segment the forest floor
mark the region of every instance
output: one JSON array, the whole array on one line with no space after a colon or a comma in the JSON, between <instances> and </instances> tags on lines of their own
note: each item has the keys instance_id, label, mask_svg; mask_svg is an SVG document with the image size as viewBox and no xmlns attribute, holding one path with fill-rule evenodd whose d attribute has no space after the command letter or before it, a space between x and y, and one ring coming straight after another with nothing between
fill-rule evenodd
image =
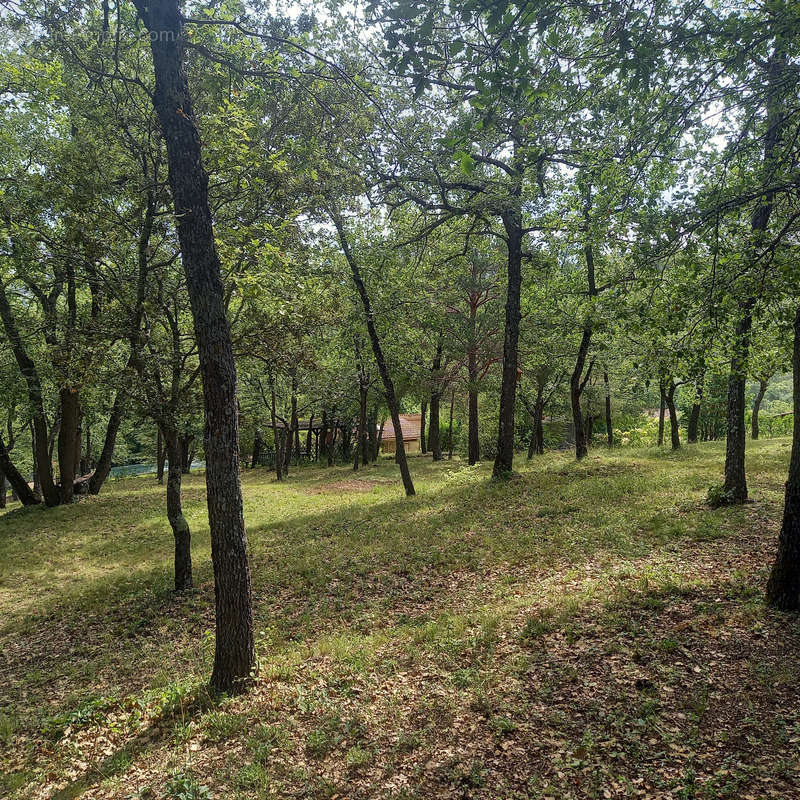
<instances>
[{"instance_id":1,"label":"forest floor","mask_svg":"<svg viewBox=\"0 0 800 800\"><path fill-rule=\"evenodd\" d=\"M247 471L243 481L257 623L259 675L245 697L212 699L205 688L213 650L213 591L202 475L185 481L185 505L193 533L196 591L179 597L171 593L172 541L164 513L164 490L147 477L122 480L68 508L9 510L0 520L0 798L339 798L482 798L496 800L531 798L800 798L800 622L765 609L761 595L776 544L790 441L777 439L748 444L748 474L753 502L741 508L710 510L703 501L709 486L720 481L724 444L700 444L674 454L666 450L595 450L579 465L569 453L552 453L525 464L507 484L489 482L490 466L411 459L418 495L406 500L391 461L354 473L347 467L296 470L279 486L267 470Z\"/></svg>"}]
</instances>

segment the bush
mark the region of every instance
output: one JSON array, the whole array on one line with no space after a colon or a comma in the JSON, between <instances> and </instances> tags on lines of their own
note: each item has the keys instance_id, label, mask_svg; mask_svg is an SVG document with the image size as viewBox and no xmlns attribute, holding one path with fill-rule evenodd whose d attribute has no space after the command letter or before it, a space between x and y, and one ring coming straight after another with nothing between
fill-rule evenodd
<instances>
[{"instance_id":1,"label":"bush","mask_svg":"<svg viewBox=\"0 0 800 800\"><path fill-rule=\"evenodd\" d=\"M706 499L709 505L713 508L717 508L727 506L734 504L733 492L724 490L724 485L720 484L720 485L711 486L708 491Z\"/></svg>"}]
</instances>

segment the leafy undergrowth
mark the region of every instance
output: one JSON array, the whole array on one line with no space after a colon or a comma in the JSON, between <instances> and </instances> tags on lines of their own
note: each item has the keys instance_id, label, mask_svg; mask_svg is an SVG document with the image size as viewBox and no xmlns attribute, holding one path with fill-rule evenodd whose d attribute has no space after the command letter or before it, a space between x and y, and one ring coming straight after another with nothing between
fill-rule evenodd
<instances>
[{"instance_id":1,"label":"leafy undergrowth","mask_svg":"<svg viewBox=\"0 0 800 800\"><path fill-rule=\"evenodd\" d=\"M193 531L196 591L179 597L170 592L171 538L162 510L163 489L142 478L113 483L104 494L65 509L12 510L0 519L0 796L18 798L499 798L786 798L800 795L800 624L764 608L761 597L778 527L790 442L776 438L748 448L752 505L714 510L705 503L708 487L718 481L723 454L720 444L700 445L675 454L653 450L595 451L579 465L566 453L552 453L523 466L511 482L491 483L487 467L412 460L419 496L405 499L392 463L352 473L348 468L295 470L281 486L264 470L249 471L243 478L258 630L259 675L246 697L212 698L205 688L213 645L213 601L202 476L186 480L186 509Z\"/></svg>"}]
</instances>

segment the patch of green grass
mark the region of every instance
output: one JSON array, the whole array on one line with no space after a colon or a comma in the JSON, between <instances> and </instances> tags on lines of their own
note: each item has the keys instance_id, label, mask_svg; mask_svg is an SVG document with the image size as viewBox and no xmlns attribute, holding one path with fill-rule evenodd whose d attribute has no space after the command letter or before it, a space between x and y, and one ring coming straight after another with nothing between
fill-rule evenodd
<instances>
[{"instance_id":1,"label":"patch of green grass","mask_svg":"<svg viewBox=\"0 0 800 800\"><path fill-rule=\"evenodd\" d=\"M245 731L251 722L247 717L221 711L213 711L203 715L201 726L205 736L211 741L220 742L233 738Z\"/></svg>"},{"instance_id":2,"label":"patch of green grass","mask_svg":"<svg viewBox=\"0 0 800 800\"><path fill-rule=\"evenodd\" d=\"M507 746L529 732L528 702L547 706L536 724L555 727L567 741L570 718L557 701L581 682L581 665L561 657L572 645L593 647L618 666L632 661L657 683L680 679L677 656L702 630L727 623L725 604L735 603L743 626L766 628L758 574L749 564L720 578L684 562L684 550L726 549L734 564L741 530L765 530L765 519L777 519L789 450L782 441L748 443L748 478L757 503L747 508L707 509L704 490L720 477L725 443L707 443L673 454L651 448L636 450L594 448L581 464L565 451L518 463L519 473L508 481L490 482L491 466L411 459L418 496L406 499L390 458L356 476L370 487L354 486L351 466L297 469L280 485L266 469L246 470L242 476L258 636L258 706L230 705L208 694L207 682L213 656L214 600L203 475L185 476L184 510L191 527L196 592L178 597L172 592L172 537L163 512L163 489L149 479L122 480L69 507L0 514L0 646L13 655L5 672L10 711L0 721L0 744L48 734L52 741L28 754L29 772L0 763L4 793L28 791L8 783L62 770L78 752L75 736L130 726L130 736L159 730L149 747L163 758L166 770L191 741L222 751L215 743L246 736L248 746L231 755L230 778L244 796L284 792L324 796L332 762L357 770L391 769L361 720L386 727L381 738L414 782L431 776L467 791L490 791L492 767L471 761L424 770L428 750L465 735L462 717L481 720L472 730L494 730ZM609 724L658 730L664 696L631 685L629 708L609 714ZM788 690L797 675L773 670L767 657L753 669L757 686ZM691 697L681 708L696 730L705 714L701 697ZM673 634L668 621L691 605L691 625ZM364 712L397 691L383 717Z\"/></svg>"}]
</instances>

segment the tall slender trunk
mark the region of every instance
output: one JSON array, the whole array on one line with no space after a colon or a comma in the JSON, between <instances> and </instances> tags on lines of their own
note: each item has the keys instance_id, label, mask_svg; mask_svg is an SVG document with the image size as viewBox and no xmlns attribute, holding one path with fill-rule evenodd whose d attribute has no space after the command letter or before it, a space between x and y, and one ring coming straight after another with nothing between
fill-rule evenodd
<instances>
[{"instance_id":1,"label":"tall slender trunk","mask_svg":"<svg viewBox=\"0 0 800 800\"><path fill-rule=\"evenodd\" d=\"M253 446L250 466L252 470L261 462L263 447L263 440L260 429L256 428L254 431L253 442Z\"/></svg>"},{"instance_id":2,"label":"tall slender trunk","mask_svg":"<svg viewBox=\"0 0 800 800\"><path fill-rule=\"evenodd\" d=\"M284 462L284 473L288 475L292 457L292 452L294 447L298 461L299 457L298 430L299 426L297 414L297 381L296 370L291 370L291 403L290 428L288 432L287 441L286 454Z\"/></svg>"},{"instance_id":3,"label":"tall slender trunk","mask_svg":"<svg viewBox=\"0 0 800 800\"><path fill-rule=\"evenodd\" d=\"M7 506L7 499L6 478L2 463L2 455L0 455L0 509L5 509ZM4 447L1 443L0 447Z\"/></svg>"},{"instance_id":4,"label":"tall slender trunk","mask_svg":"<svg viewBox=\"0 0 800 800\"><path fill-rule=\"evenodd\" d=\"M73 449L74 460L73 473L76 477L83 474L81 470L83 435L83 411L79 403L78 409L77 420L75 431L75 441Z\"/></svg>"},{"instance_id":5,"label":"tall slender trunk","mask_svg":"<svg viewBox=\"0 0 800 800\"><path fill-rule=\"evenodd\" d=\"M74 491L75 469L76 454L75 449L79 416L79 391L73 387L62 387L59 391L61 415L61 423L58 436L58 452L60 491L60 504L67 504L72 502Z\"/></svg>"},{"instance_id":6,"label":"tall slender trunk","mask_svg":"<svg viewBox=\"0 0 800 800\"><path fill-rule=\"evenodd\" d=\"M751 304L745 304L746 311L738 321L734 337L733 353L731 358L727 402L727 422L724 493L730 502L737 504L745 502L748 497L745 462L746 438L745 413L745 395L748 357L751 331L752 327Z\"/></svg>"},{"instance_id":7,"label":"tall slender trunk","mask_svg":"<svg viewBox=\"0 0 800 800\"><path fill-rule=\"evenodd\" d=\"M394 426L396 441L396 452L395 457L399 467L406 494L408 496L415 495L415 490L408 466L403 439L397 397L374 322L374 317L369 297L356 260L350 248L343 222L338 212L332 211L331 216L337 231L345 258L350 266L353 279L363 305L369 335L373 351L383 383L385 395Z\"/></svg>"},{"instance_id":8,"label":"tall slender trunk","mask_svg":"<svg viewBox=\"0 0 800 800\"><path fill-rule=\"evenodd\" d=\"M314 416L313 412L310 414L308 430L306 438L306 455L310 462L312 455L312 442L313 428Z\"/></svg>"},{"instance_id":9,"label":"tall slender trunk","mask_svg":"<svg viewBox=\"0 0 800 800\"><path fill-rule=\"evenodd\" d=\"M742 305L743 312L736 326L732 351L728 395L727 425L724 493L731 503L744 503L748 497L745 462L746 439L745 422L745 390L752 325L752 312L757 298L750 296ZM776 42L767 67L768 85L766 95L766 130L763 147L761 187L763 191L751 217L752 246L750 250L750 261L758 263L758 246L763 242L773 209L775 193L771 186L774 180L774 157L780 141L787 116L779 96L787 63L784 38L785 34L782 30L776 34Z\"/></svg>"},{"instance_id":10,"label":"tall slender trunk","mask_svg":"<svg viewBox=\"0 0 800 800\"><path fill-rule=\"evenodd\" d=\"M282 443L282 436L283 430L279 433L277 425L276 412L276 399L274 382L271 378L271 422L274 446L274 461L277 481L283 480L282 465L283 460Z\"/></svg>"},{"instance_id":11,"label":"tall slender trunk","mask_svg":"<svg viewBox=\"0 0 800 800\"><path fill-rule=\"evenodd\" d=\"M327 451L327 466L330 467L334 465L335 457L335 451L339 429L339 419L336 417L332 431L331 441L328 446Z\"/></svg>"},{"instance_id":12,"label":"tall slender trunk","mask_svg":"<svg viewBox=\"0 0 800 800\"><path fill-rule=\"evenodd\" d=\"M760 379L759 382L759 390L754 401L752 416L752 440L758 440L759 436L759 417L760 407L766 392L768 385L768 380Z\"/></svg>"},{"instance_id":13,"label":"tall slender trunk","mask_svg":"<svg viewBox=\"0 0 800 800\"><path fill-rule=\"evenodd\" d=\"M385 415L383 415L381 421L377 434L375 450L373 461L377 463L379 457L385 425L386 419Z\"/></svg>"},{"instance_id":14,"label":"tall slender trunk","mask_svg":"<svg viewBox=\"0 0 800 800\"><path fill-rule=\"evenodd\" d=\"M612 413L610 387L607 369L603 371L603 375L605 390L605 419L607 431L607 442L610 449L614 446L614 441L612 419Z\"/></svg>"},{"instance_id":15,"label":"tall slender trunk","mask_svg":"<svg viewBox=\"0 0 800 800\"><path fill-rule=\"evenodd\" d=\"M192 443L195 438L193 434L185 434L180 437L181 467L183 474L188 475L191 471L191 467L193 459L193 452Z\"/></svg>"},{"instance_id":16,"label":"tall slender trunk","mask_svg":"<svg viewBox=\"0 0 800 800\"><path fill-rule=\"evenodd\" d=\"M441 341L437 345L436 354L432 363L432 387L430 401L428 446L432 453L433 462L442 460L442 455L440 425L441 388L441 378L440 374L442 353L442 346Z\"/></svg>"},{"instance_id":17,"label":"tall slender trunk","mask_svg":"<svg viewBox=\"0 0 800 800\"><path fill-rule=\"evenodd\" d=\"M369 461L374 462L377 460L377 456L378 444L377 446L378 432L377 418L378 410L377 405L375 405L369 410L367 428Z\"/></svg>"},{"instance_id":18,"label":"tall slender trunk","mask_svg":"<svg viewBox=\"0 0 800 800\"><path fill-rule=\"evenodd\" d=\"M544 454L544 443L543 420L544 399L541 396L541 389L540 391L540 395L537 399L534 409L534 427L536 431L536 435L537 445L536 452L540 455Z\"/></svg>"},{"instance_id":19,"label":"tall slender trunk","mask_svg":"<svg viewBox=\"0 0 800 800\"><path fill-rule=\"evenodd\" d=\"M570 398L574 430L576 458L580 460L586 456L588 451L583 413L581 405L581 396L591 372L591 363L585 377L583 373L592 335L592 326L588 321L584 326L575 365L570 380Z\"/></svg>"},{"instance_id":20,"label":"tall slender trunk","mask_svg":"<svg viewBox=\"0 0 800 800\"><path fill-rule=\"evenodd\" d=\"M574 369L570 379L570 397L575 435L575 444L576 458L580 460L587 455L588 446L580 402L583 390L590 377L594 361L590 362L588 369L584 377L583 372L593 333L593 324L591 317L587 317L584 322L581 339ZM585 194L583 211L587 241L584 247L584 257L586 262L588 295L590 300L598 295L596 283L593 245L588 239L590 231L592 200L592 188L589 184L585 189Z\"/></svg>"},{"instance_id":21,"label":"tall slender trunk","mask_svg":"<svg viewBox=\"0 0 800 800\"><path fill-rule=\"evenodd\" d=\"M493 468L493 478L508 476L513 470L516 395L518 376L518 344L521 313L522 254L523 231L522 226L521 172L517 172L512 183L510 208L503 213L503 223L506 235L507 251L507 291L505 315L502 380L501 384L497 452ZM516 146L512 161L517 161Z\"/></svg>"},{"instance_id":22,"label":"tall slender trunk","mask_svg":"<svg viewBox=\"0 0 800 800\"><path fill-rule=\"evenodd\" d=\"M124 413L124 398L121 389L117 394L109 417L102 451L94 471L89 480L88 485L89 493L95 495L99 493L111 469L116 439ZM161 466L161 476L163 481L163 460Z\"/></svg>"},{"instance_id":23,"label":"tall slender trunk","mask_svg":"<svg viewBox=\"0 0 800 800\"><path fill-rule=\"evenodd\" d=\"M664 439L664 428L666 404L666 392L663 381L660 381L659 385L660 397L659 422L658 423L658 438L657 443L659 447L663 445Z\"/></svg>"},{"instance_id":24,"label":"tall slender trunk","mask_svg":"<svg viewBox=\"0 0 800 800\"><path fill-rule=\"evenodd\" d=\"M320 435L318 440L319 444L319 456L320 460L325 459L327 464L327 451L328 421L327 410L323 409L322 411L321 428Z\"/></svg>"},{"instance_id":25,"label":"tall slender trunk","mask_svg":"<svg viewBox=\"0 0 800 800\"><path fill-rule=\"evenodd\" d=\"M479 425L478 408L478 379L477 356L478 349L477 330L477 313L479 298L477 293L470 294L469 317L470 336L467 351L467 362L468 390L467 405L468 427L468 465L473 465L480 460ZM451 451L452 449L452 435L451 437Z\"/></svg>"},{"instance_id":26,"label":"tall slender trunk","mask_svg":"<svg viewBox=\"0 0 800 800\"><path fill-rule=\"evenodd\" d=\"M43 494L41 488L41 482L38 464L38 454L33 422L30 422L29 427L31 432L32 442L32 450L33 484L32 490L38 498L43 498Z\"/></svg>"},{"instance_id":27,"label":"tall slender trunk","mask_svg":"<svg viewBox=\"0 0 800 800\"><path fill-rule=\"evenodd\" d=\"M167 429L165 433L167 457L169 463L166 492L167 517L173 532L174 540L174 585L176 591L183 591L192 588L193 583L192 576L191 541L190 528L182 512L181 486L182 482L182 463L181 440L175 429Z\"/></svg>"},{"instance_id":28,"label":"tall slender trunk","mask_svg":"<svg viewBox=\"0 0 800 800\"><path fill-rule=\"evenodd\" d=\"M216 644L211 684L218 691L240 690L256 666L255 655L250 572L243 515L239 467L239 449L236 371L208 196L208 177L203 166L201 140L196 123L185 69L183 20L179 0L133 0L148 31L155 73L153 104L160 121L168 156L169 176L182 259L195 326L203 388L206 423L205 443L207 497L215 584L216 616Z\"/></svg>"},{"instance_id":29,"label":"tall slender trunk","mask_svg":"<svg viewBox=\"0 0 800 800\"><path fill-rule=\"evenodd\" d=\"M698 433L699 421L702 405L702 399L704 384L704 373L702 373L695 384L695 394L693 404L690 413L687 429L687 439L689 443L696 443L698 438Z\"/></svg>"},{"instance_id":30,"label":"tall slender trunk","mask_svg":"<svg viewBox=\"0 0 800 800\"><path fill-rule=\"evenodd\" d=\"M670 421L671 448L674 450L680 449L679 425L677 415L674 399L676 387L674 381L670 380L669 388L666 394L666 400Z\"/></svg>"},{"instance_id":31,"label":"tall slender trunk","mask_svg":"<svg viewBox=\"0 0 800 800\"><path fill-rule=\"evenodd\" d=\"M368 434L367 429L368 422L367 417L368 387L369 389L368 378L364 373L360 384L359 430L358 431L359 441L357 449L361 450L361 459L362 465L367 466L369 462Z\"/></svg>"},{"instance_id":32,"label":"tall slender trunk","mask_svg":"<svg viewBox=\"0 0 800 800\"><path fill-rule=\"evenodd\" d=\"M784 510L776 557L766 589L766 599L771 606L786 611L797 611L800 607L800 307L797 308L794 323L793 369L793 440L785 493Z\"/></svg>"},{"instance_id":33,"label":"tall slender trunk","mask_svg":"<svg viewBox=\"0 0 800 800\"><path fill-rule=\"evenodd\" d=\"M454 409L455 387L451 391L451 396L449 414L449 423L448 446L448 460L452 460L453 455L454 443L453 427Z\"/></svg>"},{"instance_id":34,"label":"tall slender trunk","mask_svg":"<svg viewBox=\"0 0 800 800\"><path fill-rule=\"evenodd\" d=\"M421 402L421 411L420 434L420 443L421 451L423 455L427 453L426 430L427 402L427 398L423 398Z\"/></svg>"}]
</instances>

